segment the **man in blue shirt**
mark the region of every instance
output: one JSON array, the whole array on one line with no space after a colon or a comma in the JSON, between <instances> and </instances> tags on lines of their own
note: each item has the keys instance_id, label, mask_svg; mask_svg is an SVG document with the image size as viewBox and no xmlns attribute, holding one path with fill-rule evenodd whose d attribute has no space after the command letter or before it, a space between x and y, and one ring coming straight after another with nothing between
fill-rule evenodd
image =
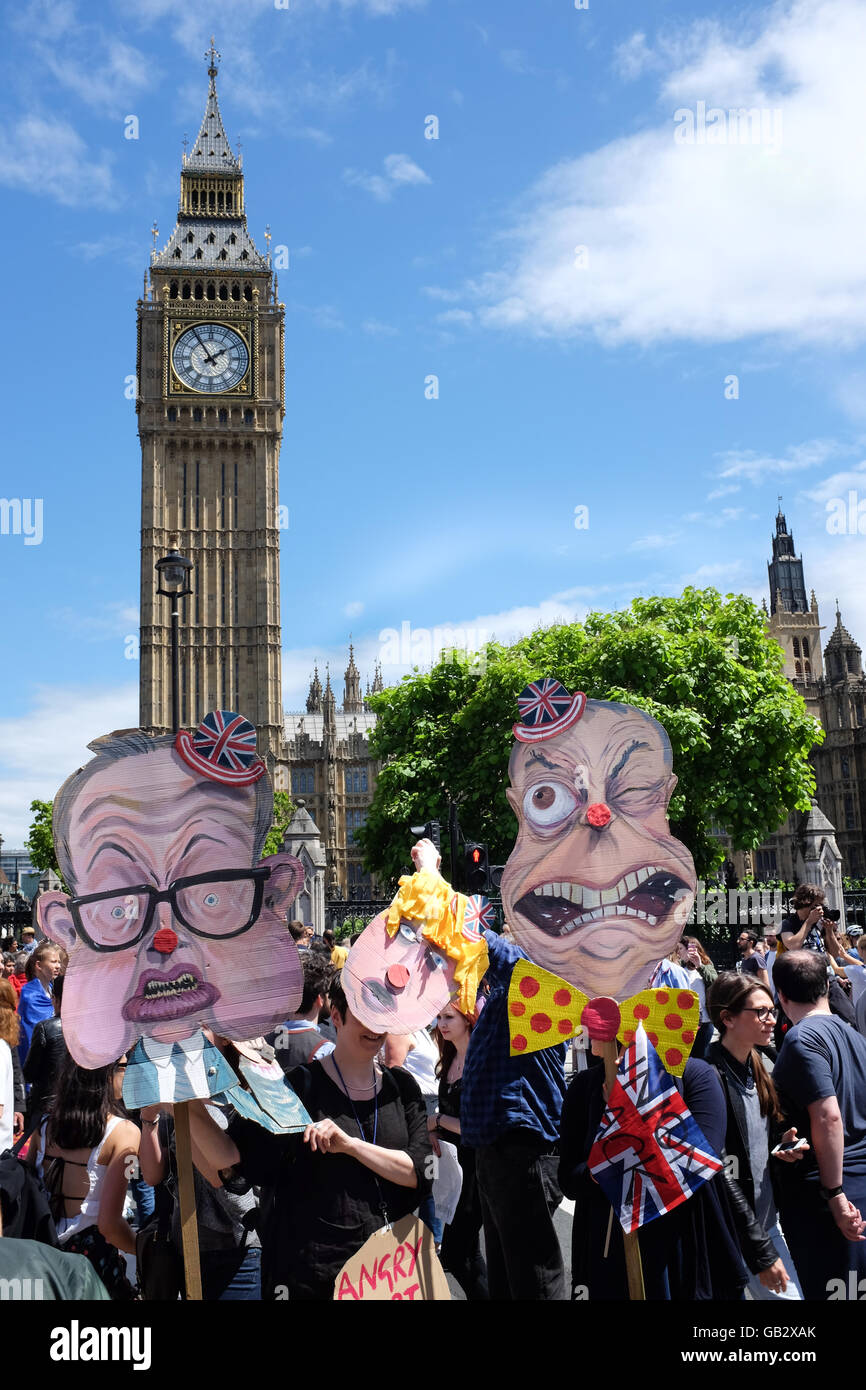
<instances>
[{"instance_id":1,"label":"man in blue shirt","mask_svg":"<svg viewBox=\"0 0 866 1390\"><path fill-rule=\"evenodd\" d=\"M460 1116L463 1142L476 1149L476 1172L482 1211L491 1300L560 1300L566 1297L561 1249L552 1218L562 1196L557 1177L560 1116L565 1090L564 1069L565 1045L511 1057L507 1005L511 974L517 961L527 958L518 947L491 931L484 932L490 956L486 980L491 988L471 1038L464 1067Z\"/></svg>"},{"instance_id":2,"label":"man in blue shirt","mask_svg":"<svg viewBox=\"0 0 866 1390\"><path fill-rule=\"evenodd\" d=\"M779 956L773 973L781 1005L794 1026L786 1033L773 1076L787 1118L810 1143L810 1150L793 1173L779 1173L783 1188L780 1204L782 1224L807 1299L856 1297L866 1274L866 1076L866 1038L829 1011L827 971L822 953L798 949Z\"/></svg>"}]
</instances>

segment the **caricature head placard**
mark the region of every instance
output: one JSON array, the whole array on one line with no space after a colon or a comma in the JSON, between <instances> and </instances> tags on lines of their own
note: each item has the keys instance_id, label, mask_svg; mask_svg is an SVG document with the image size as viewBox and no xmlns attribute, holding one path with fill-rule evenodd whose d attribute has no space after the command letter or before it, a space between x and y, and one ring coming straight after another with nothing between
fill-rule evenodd
<instances>
[{"instance_id":1,"label":"caricature head placard","mask_svg":"<svg viewBox=\"0 0 866 1390\"><path fill-rule=\"evenodd\" d=\"M138 730L120 731L89 744L95 758L67 779L54 802L55 850L70 893L47 892L38 899L39 921L47 937L70 952L63 999L64 1038L77 1062L92 1069L119 1058L140 1037L168 1045L193 1036L203 1024L231 1039L245 1039L271 1030L299 1005L303 980L297 950L285 924L286 912L304 880L301 864L286 853L259 859L272 820L273 794L265 767L255 753L255 729L240 715L216 710L194 732L153 738Z\"/></svg>"},{"instance_id":2,"label":"caricature head placard","mask_svg":"<svg viewBox=\"0 0 866 1390\"><path fill-rule=\"evenodd\" d=\"M520 721L514 726L515 744L510 758L508 798L518 819L518 835L502 877L503 908L515 939L531 960L592 996L606 996L621 1000L646 987L655 965L673 950L690 912L696 888L695 870L689 850L670 833L666 810L676 784L669 741L663 725L636 707L569 694L558 681L548 677L527 687L519 699Z\"/></svg>"}]
</instances>

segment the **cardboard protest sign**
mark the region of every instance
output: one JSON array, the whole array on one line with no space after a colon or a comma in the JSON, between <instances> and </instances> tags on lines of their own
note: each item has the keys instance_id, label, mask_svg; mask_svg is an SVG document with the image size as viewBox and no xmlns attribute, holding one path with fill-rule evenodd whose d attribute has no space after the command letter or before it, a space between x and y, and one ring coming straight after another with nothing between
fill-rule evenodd
<instances>
[{"instance_id":1,"label":"cardboard protest sign","mask_svg":"<svg viewBox=\"0 0 866 1390\"><path fill-rule=\"evenodd\" d=\"M285 926L286 912L304 880L301 864L287 853L259 859L272 820L273 795L266 769L255 753L255 730L241 715L216 710L195 731L152 738L140 730L119 731L89 744L95 758L68 778L55 799L53 821L56 852L69 892L49 891L38 899L39 922L46 935L70 954L64 989L64 1037L75 1060L88 1069L107 1065L144 1040L135 1057L137 1105L150 1084L151 1101L171 1099L157 1073L167 1054L176 1062L180 1100L191 1089L206 1096L224 1088L216 1064L189 1067L189 1054L177 1045L194 1038L191 1050L203 1049L202 1025L230 1039L247 1039L272 1029L301 1003L302 975L297 949Z\"/></svg>"},{"instance_id":2,"label":"cardboard protest sign","mask_svg":"<svg viewBox=\"0 0 866 1390\"><path fill-rule=\"evenodd\" d=\"M394 1224L375 1232L344 1266L335 1282L334 1301L448 1301L451 1297L446 1277L435 1251L435 1244L431 1231L418 1217L409 1215Z\"/></svg>"},{"instance_id":3,"label":"cardboard protest sign","mask_svg":"<svg viewBox=\"0 0 866 1390\"><path fill-rule=\"evenodd\" d=\"M478 983L487 968L487 948L480 929L486 920L476 901L455 893L438 873L428 869L400 879L400 888L388 911L379 914L365 929L350 951L342 970L341 980L351 1012L371 1030L405 1035L430 1024L447 1004L452 1001L466 1014L474 1009Z\"/></svg>"}]
</instances>

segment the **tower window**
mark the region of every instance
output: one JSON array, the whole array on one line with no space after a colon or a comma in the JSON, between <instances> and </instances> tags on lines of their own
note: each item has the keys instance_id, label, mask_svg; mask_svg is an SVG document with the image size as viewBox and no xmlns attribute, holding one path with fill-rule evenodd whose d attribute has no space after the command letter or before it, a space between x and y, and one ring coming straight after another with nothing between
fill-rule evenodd
<instances>
[{"instance_id":1,"label":"tower window","mask_svg":"<svg viewBox=\"0 0 866 1390\"><path fill-rule=\"evenodd\" d=\"M192 413L192 418L195 423L201 423L203 418L203 413L201 407L194 407Z\"/></svg>"},{"instance_id":2,"label":"tower window","mask_svg":"<svg viewBox=\"0 0 866 1390\"><path fill-rule=\"evenodd\" d=\"M793 641L793 652L795 657L799 657L801 653L800 650L800 643L798 638L794 636Z\"/></svg>"},{"instance_id":3,"label":"tower window","mask_svg":"<svg viewBox=\"0 0 866 1390\"><path fill-rule=\"evenodd\" d=\"M228 412L225 408L221 408L218 413L219 423L224 424L228 423Z\"/></svg>"},{"instance_id":4,"label":"tower window","mask_svg":"<svg viewBox=\"0 0 866 1390\"><path fill-rule=\"evenodd\" d=\"M226 192L226 206L227 210L232 210L232 204L233 196L231 192Z\"/></svg>"},{"instance_id":5,"label":"tower window","mask_svg":"<svg viewBox=\"0 0 866 1390\"><path fill-rule=\"evenodd\" d=\"M230 245L234 245L237 240L236 233L231 233L228 239Z\"/></svg>"},{"instance_id":6,"label":"tower window","mask_svg":"<svg viewBox=\"0 0 866 1390\"><path fill-rule=\"evenodd\" d=\"M227 260L227 251L223 248L219 254L219 259L223 261ZM225 297L224 295L220 297Z\"/></svg>"},{"instance_id":7,"label":"tower window","mask_svg":"<svg viewBox=\"0 0 866 1390\"><path fill-rule=\"evenodd\" d=\"M244 424L253 424L254 420L254 413L252 409L244 409Z\"/></svg>"},{"instance_id":8,"label":"tower window","mask_svg":"<svg viewBox=\"0 0 866 1390\"><path fill-rule=\"evenodd\" d=\"M811 676L811 664L809 660L804 661L804 669L806 676Z\"/></svg>"},{"instance_id":9,"label":"tower window","mask_svg":"<svg viewBox=\"0 0 866 1390\"><path fill-rule=\"evenodd\" d=\"M208 282L207 287L207 300L214 300L216 296L215 286L214 282Z\"/></svg>"},{"instance_id":10,"label":"tower window","mask_svg":"<svg viewBox=\"0 0 866 1390\"><path fill-rule=\"evenodd\" d=\"M215 235L212 231L206 239L207 243L211 245L215 243L216 237L215 239Z\"/></svg>"},{"instance_id":11,"label":"tower window","mask_svg":"<svg viewBox=\"0 0 866 1390\"><path fill-rule=\"evenodd\" d=\"M193 188L191 195L191 205L194 211L198 209L198 189Z\"/></svg>"},{"instance_id":12,"label":"tower window","mask_svg":"<svg viewBox=\"0 0 866 1390\"><path fill-rule=\"evenodd\" d=\"M240 252L240 259L245 262L248 258L248 253L245 249Z\"/></svg>"},{"instance_id":13,"label":"tower window","mask_svg":"<svg viewBox=\"0 0 866 1390\"><path fill-rule=\"evenodd\" d=\"M177 412L176 407L172 406L167 409L167 417L168 421L172 423L176 422L177 418Z\"/></svg>"},{"instance_id":14,"label":"tower window","mask_svg":"<svg viewBox=\"0 0 866 1390\"><path fill-rule=\"evenodd\" d=\"M247 282L244 286L244 297L246 301L251 302L252 298L252 286Z\"/></svg>"},{"instance_id":15,"label":"tower window","mask_svg":"<svg viewBox=\"0 0 866 1390\"><path fill-rule=\"evenodd\" d=\"M178 282L172 281L170 284L170 298L175 299L178 297Z\"/></svg>"},{"instance_id":16,"label":"tower window","mask_svg":"<svg viewBox=\"0 0 866 1390\"><path fill-rule=\"evenodd\" d=\"M219 287L219 298L224 301L227 299L228 293L228 288L226 284L222 283Z\"/></svg>"},{"instance_id":17,"label":"tower window","mask_svg":"<svg viewBox=\"0 0 866 1390\"><path fill-rule=\"evenodd\" d=\"M190 244L194 243L194 235L191 230L186 236L185 241Z\"/></svg>"},{"instance_id":18,"label":"tower window","mask_svg":"<svg viewBox=\"0 0 866 1390\"><path fill-rule=\"evenodd\" d=\"M194 254L194 258L197 260L203 260L203 252L201 248L197 248Z\"/></svg>"},{"instance_id":19,"label":"tower window","mask_svg":"<svg viewBox=\"0 0 866 1390\"><path fill-rule=\"evenodd\" d=\"M843 778L848 778L850 775L850 768L849 759L846 757L841 757L841 774Z\"/></svg>"},{"instance_id":20,"label":"tower window","mask_svg":"<svg viewBox=\"0 0 866 1390\"><path fill-rule=\"evenodd\" d=\"M241 299L240 286L238 283L233 283L231 289L231 294L232 300L237 301Z\"/></svg>"},{"instance_id":21,"label":"tower window","mask_svg":"<svg viewBox=\"0 0 866 1390\"><path fill-rule=\"evenodd\" d=\"M798 676L802 675L802 664L800 660L795 661L795 672Z\"/></svg>"},{"instance_id":22,"label":"tower window","mask_svg":"<svg viewBox=\"0 0 866 1390\"><path fill-rule=\"evenodd\" d=\"M182 251L180 247L177 247L173 254L176 259L181 259L182 255Z\"/></svg>"},{"instance_id":23,"label":"tower window","mask_svg":"<svg viewBox=\"0 0 866 1390\"><path fill-rule=\"evenodd\" d=\"M195 300L201 300L204 296L204 288L202 282L195 282L194 291L194 296Z\"/></svg>"},{"instance_id":24,"label":"tower window","mask_svg":"<svg viewBox=\"0 0 866 1390\"><path fill-rule=\"evenodd\" d=\"M182 299L189 300L191 296L191 288L189 282L184 282L182 289Z\"/></svg>"}]
</instances>

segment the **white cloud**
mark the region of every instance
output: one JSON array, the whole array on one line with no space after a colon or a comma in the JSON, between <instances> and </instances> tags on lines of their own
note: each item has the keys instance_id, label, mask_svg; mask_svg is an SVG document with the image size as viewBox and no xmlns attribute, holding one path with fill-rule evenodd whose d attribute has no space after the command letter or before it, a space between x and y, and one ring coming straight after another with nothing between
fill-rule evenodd
<instances>
[{"instance_id":1,"label":"white cloud","mask_svg":"<svg viewBox=\"0 0 866 1390\"><path fill-rule=\"evenodd\" d=\"M83 139L67 121L32 114L23 117L10 126L0 127L0 184L22 189L39 196L47 196L66 206L89 205L99 207L113 207L111 157L104 152L94 159Z\"/></svg>"},{"instance_id":2,"label":"white cloud","mask_svg":"<svg viewBox=\"0 0 866 1390\"><path fill-rule=\"evenodd\" d=\"M436 322L445 325L449 325L470 326L474 321L474 314L470 311L458 308L455 308L442 312L436 315Z\"/></svg>"},{"instance_id":3,"label":"white cloud","mask_svg":"<svg viewBox=\"0 0 866 1390\"><path fill-rule=\"evenodd\" d=\"M364 608L363 602L355 600L348 603L344 606L344 614L349 617L354 617L358 616L363 612Z\"/></svg>"},{"instance_id":4,"label":"white cloud","mask_svg":"<svg viewBox=\"0 0 866 1390\"><path fill-rule=\"evenodd\" d=\"M429 184L431 180L427 174L405 154L390 154L383 161L385 176L348 168L343 171L344 181L351 186L358 186L369 192L380 201L390 201L396 187L409 184Z\"/></svg>"},{"instance_id":5,"label":"white cloud","mask_svg":"<svg viewBox=\"0 0 866 1390\"><path fill-rule=\"evenodd\" d=\"M139 93L153 89L158 79L144 53L103 30L101 25L79 17L75 6L66 0L58 5L52 0L30 0L13 19L14 28L27 40L36 56L45 66L59 85L71 91L86 105L118 118L135 113L134 101Z\"/></svg>"},{"instance_id":6,"label":"white cloud","mask_svg":"<svg viewBox=\"0 0 866 1390\"><path fill-rule=\"evenodd\" d=\"M399 330L393 325L374 319L369 319L362 322L362 331L372 336L385 337L395 336L399 334Z\"/></svg>"},{"instance_id":7,"label":"white cloud","mask_svg":"<svg viewBox=\"0 0 866 1390\"><path fill-rule=\"evenodd\" d=\"M846 500L849 490L858 491L861 495L866 496L863 491L866 487L866 462L862 462L853 468L830 475L817 485L804 493L805 497L814 502L825 504L832 498L842 498Z\"/></svg>"},{"instance_id":8,"label":"white cloud","mask_svg":"<svg viewBox=\"0 0 866 1390\"><path fill-rule=\"evenodd\" d=\"M635 552L664 549L673 546L679 540L680 532L664 533L651 533L638 538L629 545L628 549Z\"/></svg>"},{"instance_id":9,"label":"white cloud","mask_svg":"<svg viewBox=\"0 0 866 1390\"><path fill-rule=\"evenodd\" d=\"M772 476L788 474L819 466L831 458L849 452L849 448L838 441L830 439L815 439L789 448L786 456L765 455L751 450L734 450L722 452L719 456L722 464L718 476L722 478L737 478L757 484ZM721 488L709 495L714 498L723 495Z\"/></svg>"},{"instance_id":10,"label":"white cloud","mask_svg":"<svg viewBox=\"0 0 866 1390\"><path fill-rule=\"evenodd\" d=\"M394 183L427 184L431 182L429 176L410 158L404 154L392 154L385 157L384 163L387 175Z\"/></svg>"},{"instance_id":11,"label":"white cloud","mask_svg":"<svg viewBox=\"0 0 866 1390\"><path fill-rule=\"evenodd\" d=\"M759 334L779 335L786 346L811 341L846 346L866 337L866 271L860 230L866 220L866 180L851 175L866 164L866 123L862 118L862 74L866 59L866 7L861 0L788 0L756 15L744 26L739 12L726 27L703 22L659 51L661 112L640 131L549 169L527 193L501 235L509 249L503 261L470 286L490 327L569 337L590 331L609 344L672 340L733 341ZM765 144L686 144L675 141L674 112L701 101L733 110L759 108L782 111L781 144L775 126ZM587 247L586 265L575 264L577 246Z\"/></svg>"},{"instance_id":12,"label":"white cloud","mask_svg":"<svg viewBox=\"0 0 866 1390\"><path fill-rule=\"evenodd\" d=\"M52 800L64 779L90 758L86 745L95 738L115 729L136 726L138 722L138 681L112 689L75 687L41 687L36 690L32 707L24 715L0 719L0 823L7 848L20 847L30 829L30 801L37 799Z\"/></svg>"},{"instance_id":13,"label":"white cloud","mask_svg":"<svg viewBox=\"0 0 866 1390\"><path fill-rule=\"evenodd\" d=\"M647 43L646 36L644 32L637 32L615 49L614 70L623 80L632 80L642 74L648 67L655 66L658 60Z\"/></svg>"},{"instance_id":14,"label":"white cloud","mask_svg":"<svg viewBox=\"0 0 866 1390\"><path fill-rule=\"evenodd\" d=\"M730 494L740 491L740 484L731 483L718 486L707 494L707 500L716 500Z\"/></svg>"}]
</instances>

